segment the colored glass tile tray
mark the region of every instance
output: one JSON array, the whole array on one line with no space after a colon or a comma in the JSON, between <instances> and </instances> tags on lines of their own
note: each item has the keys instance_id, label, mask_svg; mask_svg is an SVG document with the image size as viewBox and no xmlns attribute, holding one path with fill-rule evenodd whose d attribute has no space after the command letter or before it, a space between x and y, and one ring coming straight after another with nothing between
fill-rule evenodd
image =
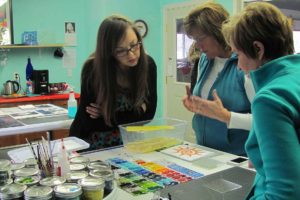
<instances>
[{"instance_id":1,"label":"colored glass tile tray","mask_svg":"<svg viewBox=\"0 0 300 200\"><path fill-rule=\"evenodd\" d=\"M181 173L188 176L192 177L192 179L196 179L200 178L205 175L203 174L195 171L182 166L175 163L163 160L159 161L155 161L158 163L171 169Z\"/></svg>"},{"instance_id":2,"label":"colored glass tile tray","mask_svg":"<svg viewBox=\"0 0 300 200\"><path fill-rule=\"evenodd\" d=\"M169 178L155 173L149 170L148 170L141 166L133 162L128 161L120 158L115 158L107 160L113 165L115 165L121 168L129 171L145 178L159 184L161 186L175 185L179 183Z\"/></svg>"},{"instance_id":3,"label":"colored glass tile tray","mask_svg":"<svg viewBox=\"0 0 300 200\"><path fill-rule=\"evenodd\" d=\"M179 165L174 163L169 162L165 162L161 161L159 163L155 162L146 162L142 160L136 160L137 163L142 166L149 170L167 177L172 179L178 182L185 182L202 177L204 175L201 173L199 173Z\"/></svg>"},{"instance_id":4,"label":"colored glass tile tray","mask_svg":"<svg viewBox=\"0 0 300 200\"><path fill-rule=\"evenodd\" d=\"M154 192L158 190L163 188L164 187L150 180L148 180L128 170L120 168L117 167L112 165L115 173L118 178L117 179L118 186L122 189L132 194L133 195L138 195L145 194L149 192Z\"/></svg>"}]
</instances>

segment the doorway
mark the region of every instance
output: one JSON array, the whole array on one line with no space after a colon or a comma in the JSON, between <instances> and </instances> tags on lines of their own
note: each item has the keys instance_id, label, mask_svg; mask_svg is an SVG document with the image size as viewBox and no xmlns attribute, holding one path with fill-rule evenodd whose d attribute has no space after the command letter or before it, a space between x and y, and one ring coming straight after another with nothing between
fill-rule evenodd
<instances>
[{"instance_id":1,"label":"doorway","mask_svg":"<svg viewBox=\"0 0 300 200\"><path fill-rule=\"evenodd\" d=\"M164 115L168 117L175 118L187 121L188 126L186 131L185 140L191 142L195 143L195 135L193 131L191 126L192 122L193 113L186 110L182 103L182 97L186 94L185 86L190 84L190 80L193 64L189 62L188 56L190 47L193 42L193 40L187 37L183 29L183 18L194 8L205 2L205 0L200 0L198 1L194 1L182 3L179 3L175 5L169 5L164 8L164 45L166 48L164 49L165 83L164 81L165 100L164 104L165 106L164 111Z\"/></svg>"}]
</instances>

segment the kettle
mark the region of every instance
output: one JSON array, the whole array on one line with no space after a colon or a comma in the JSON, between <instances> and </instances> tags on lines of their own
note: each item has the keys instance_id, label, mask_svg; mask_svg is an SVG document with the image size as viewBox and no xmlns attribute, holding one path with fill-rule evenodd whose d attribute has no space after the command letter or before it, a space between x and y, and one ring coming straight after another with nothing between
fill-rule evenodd
<instances>
[{"instance_id":1,"label":"kettle","mask_svg":"<svg viewBox=\"0 0 300 200\"><path fill-rule=\"evenodd\" d=\"M3 90L5 95L11 95L15 93L19 93L18 92L20 88L20 86L18 82L17 81L13 81L9 80L7 81L5 81L7 82L3 84L4 88L4 90Z\"/></svg>"}]
</instances>

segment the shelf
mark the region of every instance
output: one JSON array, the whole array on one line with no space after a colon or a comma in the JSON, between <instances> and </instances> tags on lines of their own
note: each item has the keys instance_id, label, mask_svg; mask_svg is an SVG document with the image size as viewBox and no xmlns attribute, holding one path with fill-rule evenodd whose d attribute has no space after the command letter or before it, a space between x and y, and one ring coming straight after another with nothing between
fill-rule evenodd
<instances>
[{"instance_id":1,"label":"shelf","mask_svg":"<svg viewBox=\"0 0 300 200\"><path fill-rule=\"evenodd\" d=\"M49 48L62 47L66 45L62 44L48 44L32 45L25 45L19 44L21 45L3 45L1 46L0 44L0 49L6 49L21 48Z\"/></svg>"}]
</instances>

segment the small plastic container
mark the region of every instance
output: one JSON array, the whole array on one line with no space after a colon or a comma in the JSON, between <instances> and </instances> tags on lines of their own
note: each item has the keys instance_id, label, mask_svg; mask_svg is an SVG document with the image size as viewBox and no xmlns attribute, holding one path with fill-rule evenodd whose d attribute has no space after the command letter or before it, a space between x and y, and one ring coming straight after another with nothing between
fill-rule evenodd
<instances>
[{"instance_id":1,"label":"small plastic container","mask_svg":"<svg viewBox=\"0 0 300 200\"><path fill-rule=\"evenodd\" d=\"M97 178L101 178L104 179L105 183L104 192L104 194L108 194L114 189L114 185L113 181L114 179L114 175L112 170L95 170L93 171L89 172L90 176Z\"/></svg>"},{"instance_id":2,"label":"small plastic container","mask_svg":"<svg viewBox=\"0 0 300 200\"><path fill-rule=\"evenodd\" d=\"M79 180L87 177L88 176L88 172L84 171L74 171L68 174L67 182L70 183L78 183Z\"/></svg>"},{"instance_id":3,"label":"small plastic container","mask_svg":"<svg viewBox=\"0 0 300 200\"><path fill-rule=\"evenodd\" d=\"M109 164L102 161L92 161L94 162L90 162L87 167L88 167L89 170L96 170L100 171L102 170L107 171L105 170L110 170L111 168Z\"/></svg>"},{"instance_id":4,"label":"small plastic container","mask_svg":"<svg viewBox=\"0 0 300 200\"><path fill-rule=\"evenodd\" d=\"M15 178L14 182L18 184L20 184L25 185L29 187L30 186L37 185L39 183L40 179L40 177L38 176L31 176L27 177L19 177Z\"/></svg>"},{"instance_id":5,"label":"small plastic container","mask_svg":"<svg viewBox=\"0 0 300 200\"><path fill-rule=\"evenodd\" d=\"M90 161L91 160L87 157L81 156L76 156L78 157L74 157L70 159L70 163L84 164L88 165Z\"/></svg>"},{"instance_id":6,"label":"small plastic container","mask_svg":"<svg viewBox=\"0 0 300 200\"><path fill-rule=\"evenodd\" d=\"M58 200L80 200L81 198L82 191L82 187L80 185L73 183L66 183L59 185L55 186L54 190L55 194L55 199Z\"/></svg>"},{"instance_id":7,"label":"small plastic container","mask_svg":"<svg viewBox=\"0 0 300 200\"><path fill-rule=\"evenodd\" d=\"M52 176L54 177L48 177L41 180L40 181L40 185L44 186L48 186L53 188L54 187L58 185L60 185L66 182L66 178L57 176Z\"/></svg>"},{"instance_id":8,"label":"small plastic container","mask_svg":"<svg viewBox=\"0 0 300 200\"><path fill-rule=\"evenodd\" d=\"M24 191L25 191L27 187L26 185L22 185L13 183L8 185L7 185L1 188L0 193L0 199L3 200L12 200L10 199L18 200L22 200L23 198Z\"/></svg>"},{"instance_id":9,"label":"small plastic container","mask_svg":"<svg viewBox=\"0 0 300 200\"><path fill-rule=\"evenodd\" d=\"M159 118L151 120L143 121L128 124L118 125L121 134L122 140L126 149L131 152L140 153L144 153L166 148L180 144L182 144L184 140L184 136L186 131L187 125L186 121L170 118Z\"/></svg>"},{"instance_id":10,"label":"small plastic container","mask_svg":"<svg viewBox=\"0 0 300 200\"><path fill-rule=\"evenodd\" d=\"M53 189L51 187L45 186L33 186L31 187L26 189L24 193L24 199L27 200L49 200L53 198Z\"/></svg>"},{"instance_id":11,"label":"small plastic container","mask_svg":"<svg viewBox=\"0 0 300 200\"><path fill-rule=\"evenodd\" d=\"M33 168L23 168L19 169L15 171L14 170L14 175L16 178L19 177L26 177L35 176L39 175L39 169Z\"/></svg>"},{"instance_id":12,"label":"small plastic container","mask_svg":"<svg viewBox=\"0 0 300 200\"><path fill-rule=\"evenodd\" d=\"M104 180L100 178L96 178L92 177L88 176L90 177L87 177L78 181L78 184L82 187L83 191L83 199L88 200L102 200L104 195Z\"/></svg>"},{"instance_id":13,"label":"small plastic container","mask_svg":"<svg viewBox=\"0 0 300 200\"><path fill-rule=\"evenodd\" d=\"M86 164L80 163L71 163L70 166L71 173L73 171L80 171L85 170L86 166Z\"/></svg>"}]
</instances>

